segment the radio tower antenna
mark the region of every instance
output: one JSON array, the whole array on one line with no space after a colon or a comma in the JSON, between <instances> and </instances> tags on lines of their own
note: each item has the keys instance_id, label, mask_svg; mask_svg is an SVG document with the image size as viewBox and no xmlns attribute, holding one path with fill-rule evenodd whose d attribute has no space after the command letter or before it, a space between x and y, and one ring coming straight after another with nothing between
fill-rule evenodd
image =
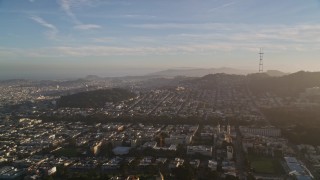
<instances>
[{"instance_id":1,"label":"radio tower antenna","mask_svg":"<svg viewBox=\"0 0 320 180\"><path fill-rule=\"evenodd\" d=\"M260 57L259 66L259 73L262 73L263 71L263 53L264 55L263 50L264 49L260 48L260 52L259 53Z\"/></svg>"}]
</instances>

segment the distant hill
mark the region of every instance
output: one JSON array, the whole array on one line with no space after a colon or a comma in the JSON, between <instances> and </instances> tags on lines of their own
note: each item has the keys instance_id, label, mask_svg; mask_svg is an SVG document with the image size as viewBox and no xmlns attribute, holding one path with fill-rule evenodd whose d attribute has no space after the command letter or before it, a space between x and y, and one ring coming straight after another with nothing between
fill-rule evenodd
<instances>
[{"instance_id":1,"label":"distant hill","mask_svg":"<svg viewBox=\"0 0 320 180\"><path fill-rule=\"evenodd\" d=\"M115 88L113 89L107 89L90 91L77 93L75 94L63 96L59 99L58 103L58 107L63 107L82 108L91 108L104 107L106 102L119 102L125 100L126 100L135 96L135 94L129 91L124 89Z\"/></svg>"},{"instance_id":2,"label":"distant hill","mask_svg":"<svg viewBox=\"0 0 320 180\"><path fill-rule=\"evenodd\" d=\"M270 77L279 77L287 75L291 74L290 73L286 73L276 70L268 70L268 71L261 73L256 73L248 74L247 77L249 77L251 79L269 78Z\"/></svg>"},{"instance_id":3,"label":"distant hill","mask_svg":"<svg viewBox=\"0 0 320 180\"><path fill-rule=\"evenodd\" d=\"M237 85L245 80L246 76L242 75L228 74L222 73L218 73L216 74L209 74L202 77L192 78L194 79L184 81L184 83L193 86L195 86L206 89L213 89L222 88L231 85Z\"/></svg>"},{"instance_id":4,"label":"distant hill","mask_svg":"<svg viewBox=\"0 0 320 180\"><path fill-rule=\"evenodd\" d=\"M256 93L271 92L281 96L296 96L307 88L314 87L320 87L320 72L308 72L300 71L295 73L279 77L271 77L266 75L260 74L255 74L249 75L247 76L249 80L249 86L252 91Z\"/></svg>"},{"instance_id":5,"label":"distant hill","mask_svg":"<svg viewBox=\"0 0 320 180\"><path fill-rule=\"evenodd\" d=\"M204 69L206 68L190 69L170 69L153 73L148 75L167 77L183 76L192 77L201 77L210 74L214 74L221 73L230 74L245 75L251 73L253 73L253 71L248 70L244 70L229 68L224 67L222 68L212 68Z\"/></svg>"},{"instance_id":6,"label":"distant hill","mask_svg":"<svg viewBox=\"0 0 320 180\"><path fill-rule=\"evenodd\" d=\"M95 80L100 79L102 78L96 75L88 75L83 79L88 80Z\"/></svg>"},{"instance_id":7,"label":"distant hill","mask_svg":"<svg viewBox=\"0 0 320 180\"><path fill-rule=\"evenodd\" d=\"M290 74L289 73L285 73L278 70L269 70L266 72L264 73L270 76L277 77L278 77L286 75Z\"/></svg>"},{"instance_id":8,"label":"distant hill","mask_svg":"<svg viewBox=\"0 0 320 180\"><path fill-rule=\"evenodd\" d=\"M21 79L10 79L8 80L0 80L0 84L12 85L21 84L27 84L35 82L33 80Z\"/></svg>"},{"instance_id":9,"label":"distant hill","mask_svg":"<svg viewBox=\"0 0 320 180\"><path fill-rule=\"evenodd\" d=\"M247 79L252 81L253 80L259 80L267 78L271 78L272 77L265 73L251 73L253 74L248 74L247 77Z\"/></svg>"},{"instance_id":10,"label":"distant hill","mask_svg":"<svg viewBox=\"0 0 320 180\"><path fill-rule=\"evenodd\" d=\"M243 75L238 75L221 73L215 74L209 74L202 77L190 79L183 82L188 85L197 86L201 88L206 88L213 89L231 85L236 86L243 84L244 86L246 81L250 90L251 89L253 93L258 94L263 94L269 92L281 96L285 97L292 96L297 96L307 88L316 87L320 87L320 72L307 72L301 71L294 73L277 77L268 75L267 73L259 73L249 74L245 76ZM281 75L278 72L277 75Z\"/></svg>"}]
</instances>

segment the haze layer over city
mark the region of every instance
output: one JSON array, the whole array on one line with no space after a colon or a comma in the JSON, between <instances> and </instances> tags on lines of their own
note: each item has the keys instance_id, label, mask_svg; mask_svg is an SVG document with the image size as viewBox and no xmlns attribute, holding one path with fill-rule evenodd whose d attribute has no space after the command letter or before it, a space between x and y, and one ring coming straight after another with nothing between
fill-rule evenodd
<instances>
[{"instance_id":1,"label":"haze layer over city","mask_svg":"<svg viewBox=\"0 0 320 180\"><path fill-rule=\"evenodd\" d=\"M302 0L156 0L0 0L0 179L35 179L154 180L320 180L320 87L320 0Z\"/></svg>"}]
</instances>

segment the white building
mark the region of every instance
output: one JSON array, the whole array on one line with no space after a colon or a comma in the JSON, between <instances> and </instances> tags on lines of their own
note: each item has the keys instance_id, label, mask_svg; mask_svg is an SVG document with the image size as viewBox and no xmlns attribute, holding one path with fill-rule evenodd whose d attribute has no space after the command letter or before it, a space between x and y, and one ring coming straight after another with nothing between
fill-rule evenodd
<instances>
[{"instance_id":1,"label":"white building","mask_svg":"<svg viewBox=\"0 0 320 180\"><path fill-rule=\"evenodd\" d=\"M227 159L229 160L233 159L233 147L231 146L227 146Z\"/></svg>"},{"instance_id":2,"label":"white building","mask_svg":"<svg viewBox=\"0 0 320 180\"><path fill-rule=\"evenodd\" d=\"M256 135L272 137L280 137L281 135L281 130L277 128L272 127L258 128L253 128L240 126L240 130L242 134L246 133Z\"/></svg>"},{"instance_id":3,"label":"white building","mask_svg":"<svg viewBox=\"0 0 320 180\"><path fill-rule=\"evenodd\" d=\"M201 154L207 156L212 156L212 152L213 150L212 146L187 146L187 154L190 155L197 154Z\"/></svg>"},{"instance_id":4,"label":"white building","mask_svg":"<svg viewBox=\"0 0 320 180\"><path fill-rule=\"evenodd\" d=\"M217 170L217 165L218 165L217 161L211 160L209 160L208 163L208 168L209 168L214 171Z\"/></svg>"}]
</instances>

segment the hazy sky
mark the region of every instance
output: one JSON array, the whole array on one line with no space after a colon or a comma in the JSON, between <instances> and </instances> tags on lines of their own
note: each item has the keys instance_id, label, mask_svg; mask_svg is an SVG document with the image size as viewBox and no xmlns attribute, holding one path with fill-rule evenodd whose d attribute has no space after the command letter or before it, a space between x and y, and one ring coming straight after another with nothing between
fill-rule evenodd
<instances>
[{"instance_id":1,"label":"hazy sky","mask_svg":"<svg viewBox=\"0 0 320 180\"><path fill-rule=\"evenodd\" d=\"M116 75L142 74L168 68L185 67L228 67L246 69L258 69L258 52L260 47L264 48L265 56L264 61L265 69L277 69L288 72L303 70L320 71L320 0L314 0L147 0L0 0L0 78L61 77L65 76L72 77L94 74L105 76Z\"/></svg>"}]
</instances>

